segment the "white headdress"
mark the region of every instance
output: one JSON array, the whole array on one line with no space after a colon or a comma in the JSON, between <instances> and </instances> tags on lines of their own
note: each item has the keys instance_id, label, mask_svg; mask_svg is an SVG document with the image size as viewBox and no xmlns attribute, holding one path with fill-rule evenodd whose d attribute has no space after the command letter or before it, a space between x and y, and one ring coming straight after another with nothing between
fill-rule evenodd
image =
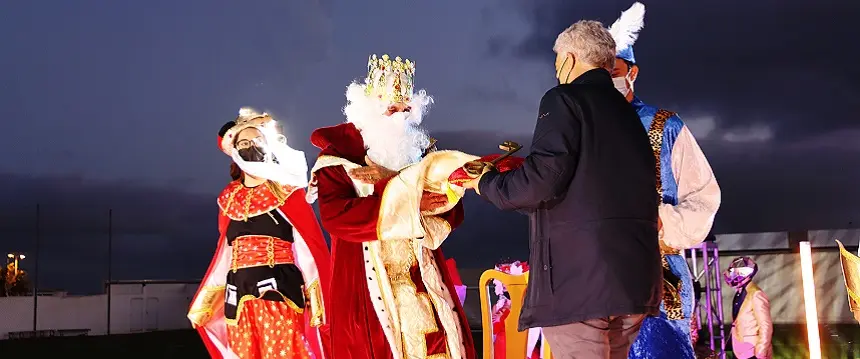
<instances>
[{"instance_id":1,"label":"white headdress","mask_svg":"<svg viewBox=\"0 0 860 359\"><path fill-rule=\"evenodd\" d=\"M616 57L620 58L635 64L635 58L632 47L638 38L639 32L644 26L645 7L642 3L636 2L627 10L622 12L619 18L610 26L609 31L616 43Z\"/></svg>"},{"instance_id":2,"label":"white headdress","mask_svg":"<svg viewBox=\"0 0 860 359\"><path fill-rule=\"evenodd\" d=\"M302 151L296 150L287 145L285 136L279 133L276 121L269 115L265 113L259 113L249 108L241 108L234 126L227 131L219 142L222 151L229 155L243 171L254 176L274 181L281 184L299 187L307 187L308 179L307 172L308 168L305 156ZM265 142L265 157L263 162L250 162L242 159L233 143L238 133L247 128L254 128L258 130Z\"/></svg>"}]
</instances>

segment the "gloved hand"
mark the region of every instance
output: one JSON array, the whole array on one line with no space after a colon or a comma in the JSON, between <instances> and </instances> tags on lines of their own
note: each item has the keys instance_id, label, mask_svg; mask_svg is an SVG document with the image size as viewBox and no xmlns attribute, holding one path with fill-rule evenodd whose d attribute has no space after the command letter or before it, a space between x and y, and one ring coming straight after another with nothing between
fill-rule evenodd
<instances>
[{"instance_id":1,"label":"gloved hand","mask_svg":"<svg viewBox=\"0 0 860 359\"><path fill-rule=\"evenodd\" d=\"M453 172L448 178L448 182L453 185L460 185L464 183L469 182L478 178L489 170L495 170L499 172L506 172L522 166L524 158L513 156L509 156L501 160L494 165L490 163L502 154L492 154L467 163L462 167Z\"/></svg>"}]
</instances>

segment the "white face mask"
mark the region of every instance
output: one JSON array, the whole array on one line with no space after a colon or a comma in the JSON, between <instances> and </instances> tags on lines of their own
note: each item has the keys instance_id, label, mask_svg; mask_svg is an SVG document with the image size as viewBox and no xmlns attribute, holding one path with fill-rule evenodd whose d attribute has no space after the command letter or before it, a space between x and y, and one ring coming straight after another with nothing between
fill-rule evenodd
<instances>
[{"instance_id":1,"label":"white face mask","mask_svg":"<svg viewBox=\"0 0 860 359\"><path fill-rule=\"evenodd\" d=\"M629 93L633 91L633 82L628 80L626 76L624 77L613 77L612 79L614 86L622 95L626 97Z\"/></svg>"}]
</instances>

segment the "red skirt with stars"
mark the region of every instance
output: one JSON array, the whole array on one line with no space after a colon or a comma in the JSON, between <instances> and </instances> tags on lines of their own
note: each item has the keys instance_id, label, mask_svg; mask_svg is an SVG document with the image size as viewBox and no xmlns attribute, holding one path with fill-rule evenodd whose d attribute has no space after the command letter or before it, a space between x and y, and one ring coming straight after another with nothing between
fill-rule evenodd
<instances>
[{"instance_id":1,"label":"red skirt with stars","mask_svg":"<svg viewBox=\"0 0 860 359\"><path fill-rule=\"evenodd\" d=\"M230 348L240 359L261 359L278 358L311 359L308 346L304 336L304 319L303 314L290 307L286 302L278 302L259 299L254 299L244 303L236 325L227 325L228 339Z\"/></svg>"}]
</instances>

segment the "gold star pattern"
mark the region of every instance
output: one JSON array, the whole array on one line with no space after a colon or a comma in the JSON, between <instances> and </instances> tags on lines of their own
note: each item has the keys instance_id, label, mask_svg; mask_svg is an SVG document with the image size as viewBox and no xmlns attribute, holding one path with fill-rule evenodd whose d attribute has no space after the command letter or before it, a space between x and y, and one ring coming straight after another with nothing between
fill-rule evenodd
<instances>
[{"instance_id":1,"label":"gold star pattern","mask_svg":"<svg viewBox=\"0 0 860 359\"><path fill-rule=\"evenodd\" d=\"M227 326L229 347L240 359L268 359L279 358L302 359L314 359L304 335L303 324L303 315L285 303L258 299L248 301L244 304L240 318L236 326ZM288 323L286 329L283 323Z\"/></svg>"}]
</instances>

